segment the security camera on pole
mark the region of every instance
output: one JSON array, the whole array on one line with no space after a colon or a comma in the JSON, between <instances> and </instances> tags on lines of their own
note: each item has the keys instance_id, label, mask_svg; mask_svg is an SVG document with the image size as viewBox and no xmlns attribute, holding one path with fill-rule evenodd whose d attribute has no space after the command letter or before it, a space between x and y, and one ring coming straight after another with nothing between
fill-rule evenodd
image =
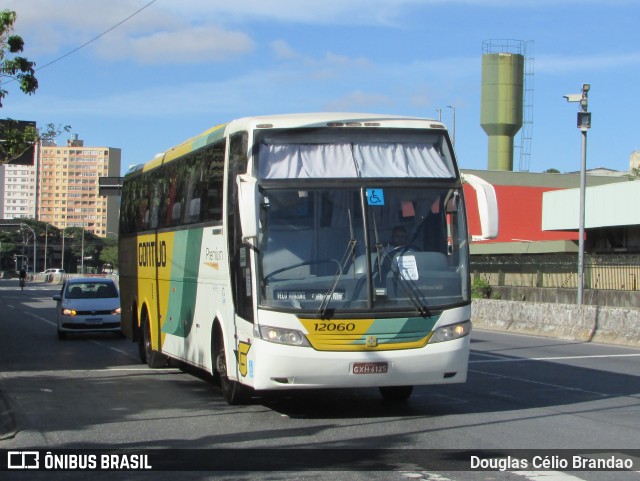
<instances>
[{"instance_id":1,"label":"security camera on pole","mask_svg":"<svg viewBox=\"0 0 640 481\"><path fill-rule=\"evenodd\" d=\"M585 218L585 202L586 180L586 159L587 131L591 126L591 114L588 110L588 93L590 89L590 84L583 84L581 94L568 94L563 97L569 102L579 102L581 109L577 115L577 127L581 130L582 134L580 183L579 229L579 249L578 272L578 284L577 305L583 304L584 279L584 240Z\"/></svg>"}]
</instances>

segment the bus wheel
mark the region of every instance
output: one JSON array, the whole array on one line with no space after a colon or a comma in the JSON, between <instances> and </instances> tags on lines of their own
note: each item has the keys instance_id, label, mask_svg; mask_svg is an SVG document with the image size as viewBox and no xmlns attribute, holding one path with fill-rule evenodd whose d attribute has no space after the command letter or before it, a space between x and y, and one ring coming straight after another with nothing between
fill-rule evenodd
<instances>
[{"instance_id":1,"label":"bus wheel","mask_svg":"<svg viewBox=\"0 0 640 481\"><path fill-rule=\"evenodd\" d=\"M146 363L150 368L159 368L167 366L167 358L157 351L152 349L152 345L149 321L147 313L144 311L142 319L142 336L139 337L139 353L141 361Z\"/></svg>"},{"instance_id":2,"label":"bus wheel","mask_svg":"<svg viewBox=\"0 0 640 481\"><path fill-rule=\"evenodd\" d=\"M386 386L382 387L379 387L379 389L383 399L390 402L402 402L407 400L411 395L413 390L413 386Z\"/></svg>"},{"instance_id":3,"label":"bus wheel","mask_svg":"<svg viewBox=\"0 0 640 481\"><path fill-rule=\"evenodd\" d=\"M220 385L223 396L226 402L230 405L236 405L244 403L246 400L246 392L241 384L228 378L225 350L221 347L218 351L216 359L216 371L219 377Z\"/></svg>"}]
</instances>

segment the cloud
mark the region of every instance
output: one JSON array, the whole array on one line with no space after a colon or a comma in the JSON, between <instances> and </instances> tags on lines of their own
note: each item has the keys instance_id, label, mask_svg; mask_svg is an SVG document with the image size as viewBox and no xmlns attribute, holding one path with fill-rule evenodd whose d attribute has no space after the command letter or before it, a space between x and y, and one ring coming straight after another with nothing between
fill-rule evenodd
<instances>
[{"instance_id":1,"label":"cloud","mask_svg":"<svg viewBox=\"0 0 640 481\"><path fill-rule=\"evenodd\" d=\"M292 47L284 40L274 40L276 41L271 42L270 47L272 51L278 59L292 60L299 59L303 57Z\"/></svg>"},{"instance_id":2,"label":"cloud","mask_svg":"<svg viewBox=\"0 0 640 481\"><path fill-rule=\"evenodd\" d=\"M576 71L579 72L592 71L596 71L608 69L618 69L630 66L636 66L640 65L640 52L630 52L628 53L607 54L572 56L550 55L536 57L535 62L535 72L538 74L542 73L549 74L559 74Z\"/></svg>"},{"instance_id":3,"label":"cloud","mask_svg":"<svg viewBox=\"0 0 640 481\"><path fill-rule=\"evenodd\" d=\"M200 15L197 11L176 13L164 8L161 2L154 3L141 10L149 1L112 0L108 2L85 0L68 0L31 2L8 0L6 8L17 10L16 33L24 38L30 58L64 54L91 41L83 50L91 49L103 59L112 60L131 59L145 64L174 62L185 63L198 63L224 60L230 57L251 52L255 44L250 36L237 29L223 27L214 20L206 21L206 15Z\"/></svg>"},{"instance_id":4,"label":"cloud","mask_svg":"<svg viewBox=\"0 0 640 481\"><path fill-rule=\"evenodd\" d=\"M249 36L241 32L235 32L223 29L216 26L202 26L154 32L136 37L115 36L101 44L97 50L99 54L105 58L114 60L123 59L132 59L138 62L148 64L187 63L191 64L221 61L233 56L250 53L254 47L254 42Z\"/></svg>"},{"instance_id":5,"label":"cloud","mask_svg":"<svg viewBox=\"0 0 640 481\"><path fill-rule=\"evenodd\" d=\"M393 106L394 102L390 98L383 94L367 93L360 90L356 90L341 98L335 99L326 103L325 106L327 111L355 111L359 110L368 111L374 109L382 109Z\"/></svg>"}]
</instances>

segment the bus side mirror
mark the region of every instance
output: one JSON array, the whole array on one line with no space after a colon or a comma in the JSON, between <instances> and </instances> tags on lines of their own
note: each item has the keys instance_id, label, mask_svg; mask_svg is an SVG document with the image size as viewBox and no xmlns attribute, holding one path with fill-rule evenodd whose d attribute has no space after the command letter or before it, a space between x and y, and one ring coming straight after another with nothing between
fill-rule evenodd
<instances>
[{"instance_id":1,"label":"bus side mirror","mask_svg":"<svg viewBox=\"0 0 640 481\"><path fill-rule=\"evenodd\" d=\"M479 177L473 174L462 174L463 181L472 186L476 193L479 214L481 226L481 239L495 239L498 235L498 218L499 220L497 197L493 186Z\"/></svg>"},{"instance_id":2,"label":"bus side mirror","mask_svg":"<svg viewBox=\"0 0 640 481\"><path fill-rule=\"evenodd\" d=\"M238 190L238 195L240 222L243 240L257 236L258 216L257 217L258 194L257 181L255 178L245 174L237 175L236 179Z\"/></svg>"}]
</instances>

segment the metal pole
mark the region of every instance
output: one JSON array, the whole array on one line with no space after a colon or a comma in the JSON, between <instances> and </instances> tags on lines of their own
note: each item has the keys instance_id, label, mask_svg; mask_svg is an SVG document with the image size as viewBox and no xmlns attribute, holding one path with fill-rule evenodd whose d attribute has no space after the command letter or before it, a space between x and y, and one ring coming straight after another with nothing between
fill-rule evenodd
<instances>
[{"instance_id":1,"label":"metal pole","mask_svg":"<svg viewBox=\"0 0 640 481\"><path fill-rule=\"evenodd\" d=\"M33 240L34 244L33 249L33 272L35 275L36 271L36 264L37 266L36 257L36 235L34 229L32 229L29 225L22 223L20 225L25 227L30 230L33 236ZM23 249L23 253L25 252ZM25 247L26 249L26 244Z\"/></svg>"},{"instance_id":2,"label":"metal pole","mask_svg":"<svg viewBox=\"0 0 640 481\"><path fill-rule=\"evenodd\" d=\"M45 227L45 237L44 256L44 266L43 271L47 271L47 260L48 240L48 224L46 224Z\"/></svg>"},{"instance_id":3,"label":"metal pole","mask_svg":"<svg viewBox=\"0 0 640 481\"><path fill-rule=\"evenodd\" d=\"M62 231L62 249L61 264L60 268L63 269L64 269L64 261L65 241L65 234L66 226L65 226Z\"/></svg>"},{"instance_id":4,"label":"metal pole","mask_svg":"<svg viewBox=\"0 0 640 481\"><path fill-rule=\"evenodd\" d=\"M587 135L587 130L583 128L582 133L581 160L580 187L579 225L579 248L578 271L578 281L577 304L582 305L583 303L584 285L584 252L585 216L586 170L586 157Z\"/></svg>"},{"instance_id":5,"label":"metal pole","mask_svg":"<svg viewBox=\"0 0 640 481\"><path fill-rule=\"evenodd\" d=\"M81 271L83 275L84 273L84 226L81 227L82 231L82 235L81 250Z\"/></svg>"}]
</instances>

